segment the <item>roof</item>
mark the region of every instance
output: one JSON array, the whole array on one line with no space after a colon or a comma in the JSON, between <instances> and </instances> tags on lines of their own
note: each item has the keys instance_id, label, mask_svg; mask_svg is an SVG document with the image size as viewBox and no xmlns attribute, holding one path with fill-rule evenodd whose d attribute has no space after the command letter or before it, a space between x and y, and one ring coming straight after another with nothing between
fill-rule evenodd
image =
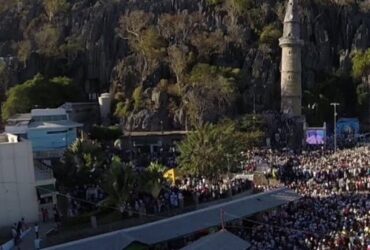
<instances>
[{"instance_id":1,"label":"roof","mask_svg":"<svg viewBox=\"0 0 370 250\"><path fill-rule=\"evenodd\" d=\"M231 250L229 249L236 250L245 250L251 246L252 245L248 242L227 231L228 230L220 230L222 231L205 236L185 247L180 250Z\"/></svg>"},{"instance_id":2,"label":"roof","mask_svg":"<svg viewBox=\"0 0 370 250\"><path fill-rule=\"evenodd\" d=\"M131 137L149 136L161 136L178 135L185 135L190 131L131 131L133 132L128 131L124 131L124 136L126 137L133 136Z\"/></svg>"},{"instance_id":3,"label":"roof","mask_svg":"<svg viewBox=\"0 0 370 250\"><path fill-rule=\"evenodd\" d=\"M73 128L82 127L83 125L79 123L74 122L69 120L62 120L60 121L43 121L31 122L29 125L29 129L36 129L53 128Z\"/></svg>"},{"instance_id":4,"label":"roof","mask_svg":"<svg viewBox=\"0 0 370 250\"><path fill-rule=\"evenodd\" d=\"M150 245L166 241L190 234L204 229L219 225L220 223L220 210L223 209L225 215L225 221L231 221L240 218L250 216L256 213L264 211L282 205L300 198L298 194L287 188L280 188L278 189L253 195L247 196L187 213L168 218L158 221L96 236L83 239L48 248L50 250L65 250L76 249L78 250L89 249L85 246L94 246L94 250L106 249L117 250L122 250L122 245L119 249L114 243L119 237L123 234L139 242ZM104 242L104 244L98 245L97 242Z\"/></svg>"},{"instance_id":5,"label":"roof","mask_svg":"<svg viewBox=\"0 0 370 250\"><path fill-rule=\"evenodd\" d=\"M32 119L31 114L32 113L22 113L20 114L16 114L11 117L6 121L10 122L15 122L30 121Z\"/></svg>"},{"instance_id":6,"label":"roof","mask_svg":"<svg viewBox=\"0 0 370 250\"><path fill-rule=\"evenodd\" d=\"M66 110L62 108L47 108L43 109L32 109L31 112L32 117L37 116L42 116L59 115L66 115Z\"/></svg>"},{"instance_id":7,"label":"roof","mask_svg":"<svg viewBox=\"0 0 370 250\"><path fill-rule=\"evenodd\" d=\"M98 102L67 102L65 103L58 108L60 108L67 109L65 110L81 107L90 106L97 107L99 106Z\"/></svg>"}]
</instances>

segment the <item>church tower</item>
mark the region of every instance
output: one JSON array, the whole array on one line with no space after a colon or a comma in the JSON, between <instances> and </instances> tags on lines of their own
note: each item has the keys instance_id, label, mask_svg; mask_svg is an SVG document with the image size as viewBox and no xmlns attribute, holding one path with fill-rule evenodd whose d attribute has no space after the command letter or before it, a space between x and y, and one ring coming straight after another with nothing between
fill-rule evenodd
<instances>
[{"instance_id":1,"label":"church tower","mask_svg":"<svg viewBox=\"0 0 370 250\"><path fill-rule=\"evenodd\" d=\"M298 12L297 0L289 0L286 10L286 14L284 20L284 24L283 37L279 39L279 44L282 49L281 74L281 113L293 116L300 116L301 114L302 91L301 80L302 65L301 64L301 47L303 46L303 42L300 38L300 20Z\"/></svg>"}]
</instances>

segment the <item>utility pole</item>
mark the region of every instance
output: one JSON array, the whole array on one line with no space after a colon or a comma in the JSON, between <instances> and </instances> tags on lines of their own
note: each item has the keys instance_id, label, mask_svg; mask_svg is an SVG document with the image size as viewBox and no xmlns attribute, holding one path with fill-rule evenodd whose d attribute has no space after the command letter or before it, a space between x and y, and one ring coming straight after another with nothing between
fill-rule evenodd
<instances>
[{"instance_id":1,"label":"utility pole","mask_svg":"<svg viewBox=\"0 0 370 250\"><path fill-rule=\"evenodd\" d=\"M334 109L334 152L336 152L337 146L337 137L336 124L337 110L337 106L341 105L338 103L330 103L331 107L332 105Z\"/></svg>"}]
</instances>

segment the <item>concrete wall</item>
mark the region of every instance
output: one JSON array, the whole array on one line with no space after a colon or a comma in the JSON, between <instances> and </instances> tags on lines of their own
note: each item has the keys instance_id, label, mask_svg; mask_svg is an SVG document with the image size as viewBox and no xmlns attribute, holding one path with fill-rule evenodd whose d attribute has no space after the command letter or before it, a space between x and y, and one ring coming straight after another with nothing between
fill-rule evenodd
<instances>
[{"instance_id":1,"label":"concrete wall","mask_svg":"<svg viewBox=\"0 0 370 250\"><path fill-rule=\"evenodd\" d=\"M33 163L31 142L25 141L16 143L0 143L0 227L4 227L9 226L18 221L23 217L28 222L38 221L38 206Z\"/></svg>"}]
</instances>

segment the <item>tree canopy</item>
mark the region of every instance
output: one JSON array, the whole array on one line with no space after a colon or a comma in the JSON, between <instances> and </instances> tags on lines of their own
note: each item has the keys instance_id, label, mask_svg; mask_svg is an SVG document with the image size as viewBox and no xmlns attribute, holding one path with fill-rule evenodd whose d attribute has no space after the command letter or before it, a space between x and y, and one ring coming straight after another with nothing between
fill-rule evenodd
<instances>
[{"instance_id":1,"label":"tree canopy","mask_svg":"<svg viewBox=\"0 0 370 250\"><path fill-rule=\"evenodd\" d=\"M232 170L240 163L241 156L241 152L249 147L255 145L260 141L262 134L257 131L246 133L238 131L236 125L232 122L228 121L217 125L209 124L203 125L193 132L189 133L185 140L179 144L180 155L179 160L179 166L185 172L193 175L204 176L211 179L215 179Z\"/></svg>"},{"instance_id":2,"label":"tree canopy","mask_svg":"<svg viewBox=\"0 0 370 250\"><path fill-rule=\"evenodd\" d=\"M43 3L45 11L49 19L49 21L53 21L51 20L59 13L64 12L68 10L70 6L68 2L65 0L43 0Z\"/></svg>"},{"instance_id":3,"label":"tree canopy","mask_svg":"<svg viewBox=\"0 0 370 250\"><path fill-rule=\"evenodd\" d=\"M7 93L7 98L3 106L2 118L5 120L15 114L30 112L31 109L36 107L41 108L55 108L67 101L76 101L80 98L79 90L72 81L72 80L66 77L56 77L49 80L40 74L37 74L34 78L12 88Z\"/></svg>"},{"instance_id":4,"label":"tree canopy","mask_svg":"<svg viewBox=\"0 0 370 250\"><path fill-rule=\"evenodd\" d=\"M219 119L225 111L229 108L236 98L236 81L240 71L230 68L218 67L206 64L196 64L190 74L189 82L191 83L185 97L187 100L187 111L193 125L198 125L202 123L202 121L209 120L213 121Z\"/></svg>"},{"instance_id":5,"label":"tree canopy","mask_svg":"<svg viewBox=\"0 0 370 250\"><path fill-rule=\"evenodd\" d=\"M95 141L78 139L69 147L60 161L54 167L54 174L57 180L58 185L67 188L67 189L78 185L97 184L101 182L103 173L107 167L107 158L101 144Z\"/></svg>"},{"instance_id":6,"label":"tree canopy","mask_svg":"<svg viewBox=\"0 0 370 250\"><path fill-rule=\"evenodd\" d=\"M352 60L353 64L352 72L354 77L357 78L359 78L365 74L370 74L370 49L365 50L367 51L361 51L356 53L354 56Z\"/></svg>"}]
</instances>

